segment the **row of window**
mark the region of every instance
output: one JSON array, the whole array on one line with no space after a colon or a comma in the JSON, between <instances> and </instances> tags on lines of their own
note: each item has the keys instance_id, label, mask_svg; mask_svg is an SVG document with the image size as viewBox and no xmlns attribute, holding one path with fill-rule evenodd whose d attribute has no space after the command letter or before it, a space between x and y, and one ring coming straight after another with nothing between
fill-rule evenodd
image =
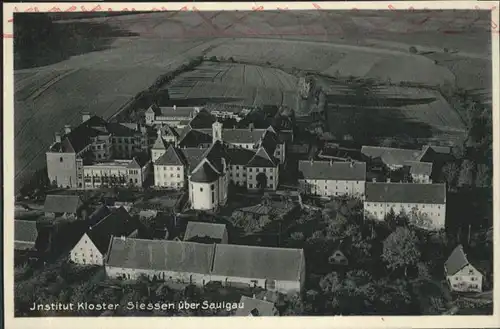
<instances>
[{"instance_id":1,"label":"row of window","mask_svg":"<svg viewBox=\"0 0 500 329\"><path fill-rule=\"evenodd\" d=\"M163 171L175 171L173 170L180 171L181 169L181 167L179 166L175 167L171 166L161 166L163 167Z\"/></svg>"},{"instance_id":2,"label":"row of window","mask_svg":"<svg viewBox=\"0 0 500 329\"><path fill-rule=\"evenodd\" d=\"M265 173L267 169L267 172L272 173L274 169L274 168L255 168L255 172L261 172ZM253 168L248 168L249 173L250 172L253 172Z\"/></svg>"},{"instance_id":3,"label":"row of window","mask_svg":"<svg viewBox=\"0 0 500 329\"><path fill-rule=\"evenodd\" d=\"M165 172L163 175L164 179L168 178L167 177L167 175ZM156 179L160 179L160 174L157 174L156 177ZM177 179L178 178L181 178L180 174L176 174ZM170 178L174 178L174 174L170 174Z\"/></svg>"},{"instance_id":4,"label":"row of window","mask_svg":"<svg viewBox=\"0 0 500 329\"><path fill-rule=\"evenodd\" d=\"M366 202L365 205L368 207L378 207L376 206L382 207L386 206L387 207L391 207L391 205L389 204L379 203L381 204L374 203L370 203ZM440 205L428 204L428 208L434 208L436 205L438 209L442 209L440 207ZM409 204L406 206L411 207L419 207L416 205L411 205ZM396 204L392 204L392 207L394 208L398 205ZM426 208L426 205L424 204L420 206L423 208ZM401 206L403 205L399 204L397 204Z\"/></svg>"}]
</instances>

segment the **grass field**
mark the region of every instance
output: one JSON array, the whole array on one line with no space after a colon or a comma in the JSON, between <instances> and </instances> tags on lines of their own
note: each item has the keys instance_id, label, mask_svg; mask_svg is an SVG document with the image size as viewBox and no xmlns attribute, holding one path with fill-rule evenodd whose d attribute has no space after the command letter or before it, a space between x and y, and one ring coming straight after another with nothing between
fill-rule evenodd
<instances>
[{"instance_id":1,"label":"grass field","mask_svg":"<svg viewBox=\"0 0 500 329\"><path fill-rule=\"evenodd\" d=\"M193 100L203 99L209 102L221 102L249 106L276 105L286 105L293 108L296 104L298 79L294 76L277 69L254 65L205 62L194 70L180 75L167 86L171 99L189 99Z\"/></svg>"},{"instance_id":2,"label":"grass field","mask_svg":"<svg viewBox=\"0 0 500 329\"><path fill-rule=\"evenodd\" d=\"M15 71L15 161L16 183L20 182L45 162L44 152L53 140L54 132L67 124L77 125L80 120L80 111L85 110L107 117L117 111L128 99L147 87L161 74L169 72L191 58L198 55L232 57L256 64L270 64L288 69L295 68L328 74L354 75L367 77L434 84L452 80L465 86L472 81L479 93L491 93L488 50L490 45L485 27L491 23L487 13L459 13L460 19L454 19L457 14L449 11L398 13L388 11L330 12L313 10L296 12L167 12L85 19L58 20L57 24L65 31L79 30L82 34L69 41L58 41L59 48L52 51L42 66ZM275 70L248 65L239 66L214 69L205 68L205 72L195 71L191 77L186 75L175 81L174 97L206 97L205 92L240 103L253 104L268 102L279 104L292 104L292 96L287 92L294 78ZM447 47L457 50L466 61L453 63L457 55L438 52L440 57L437 66L431 56L408 54L408 47L413 46L441 49ZM420 110L400 109L414 120L424 117L435 125L448 125L435 118L441 114L417 114ZM249 71L242 75L246 80L239 83L237 75L244 69ZM445 34L437 31L443 28L460 32ZM209 78L193 84L193 79L199 79L203 74ZM212 74L219 74L220 80L210 78ZM397 47L386 42L398 42ZM99 29L99 24L110 27Z\"/></svg>"},{"instance_id":3,"label":"grass field","mask_svg":"<svg viewBox=\"0 0 500 329\"><path fill-rule=\"evenodd\" d=\"M328 130L333 133L348 134L357 133L360 138L371 139L404 136L446 142L452 142L461 137L465 132L465 128L461 119L456 112L438 92L428 89L409 87L350 84L328 79L319 79L327 98L327 106L326 111Z\"/></svg>"}]
</instances>

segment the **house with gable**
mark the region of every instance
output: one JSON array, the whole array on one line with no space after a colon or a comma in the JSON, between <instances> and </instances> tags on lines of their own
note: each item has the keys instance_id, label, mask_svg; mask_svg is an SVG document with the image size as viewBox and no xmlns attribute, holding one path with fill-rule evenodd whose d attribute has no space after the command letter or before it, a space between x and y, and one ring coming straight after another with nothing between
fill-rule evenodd
<instances>
[{"instance_id":1,"label":"house with gable","mask_svg":"<svg viewBox=\"0 0 500 329\"><path fill-rule=\"evenodd\" d=\"M172 106L158 106L157 104L153 104L145 111L145 120L147 125L164 124L174 127L181 128L188 124L201 109L200 107L182 107L174 105Z\"/></svg>"},{"instance_id":2,"label":"house with gable","mask_svg":"<svg viewBox=\"0 0 500 329\"><path fill-rule=\"evenodd\" d=\"M373 146L362 146L361 153L369 160L371 164L377 164L382 163L389 171L397 171L407 168L412 178L412 182L426 184L432 183L433 163L431 159L428 155L433 152L431 147L424 147L420 150Z\"/></svg>"},{"instance_id":3,"label":"house with gable","mask_svg":"<svg viewBox=\"0 0 500 329\"><path fill-rule=\"evenodd\" d=\"M87 220L87 212L82 201L78 195L47 195L44 204L44 209L45 217L53 219L55 218L74 219Z\"/></svg>"},{"instance_id":4,"label":"house with gable","mask_svg":"<svg viewBox=\"0 0 500 329\"><path fill-rule=\"evenodd\" d=\"M366 164L363 162L341 162L325 161L301 160L299 163L299 183L302 189L306 194L310 194L329 197L334 196L341 196L345 195L363 197L365 193L366 171Z\"/></svg>"},{"instance_id":5,"label":"house with gable","mask_svg":"<svg viewBox=\"0 0 500 329\"><path fill-rule=\"evenodd\" d=\"M130 216L128 212L123 208L119 208L112 211L100 221L90 227L83 235L70 252L70 260L75 263L83 265L102 265L106 255L110 241L113 236L123 236L128 237L136 235L141 228L140 223Z\"/></svg>"},{"instance_id":6,"label":"house with gable","mask_svg":"<svg viewBox=\"0 0 500 329\"><path fill-rule=\"evenodd\" d=\"M472 264L470 264L465 253L462 245L458 245L452 252L444 265L444 269L447 281L451 290L458 292L482 292L482 286L483 274L476 269Z\"/></svg>"},{"instance_id":7,"label":"house with gable","mask_svg":"<svg viewBox=\"0 0 500 329\"><path fill-rule=\"evenodd\" d=\"M243 307L236 310L234 314L236 316L279 316L279 313L274 303L264 300L253 297L248 297L243 295L240 300L239 305L242 305Z\"/></svg>"}]
</instances>

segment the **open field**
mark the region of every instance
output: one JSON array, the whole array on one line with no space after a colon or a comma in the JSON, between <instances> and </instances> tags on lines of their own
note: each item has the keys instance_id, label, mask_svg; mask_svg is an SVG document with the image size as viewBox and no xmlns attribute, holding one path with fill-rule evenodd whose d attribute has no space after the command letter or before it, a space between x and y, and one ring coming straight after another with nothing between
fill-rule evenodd
<instances>
[{"instance_id":1,"label":"open field","mask_svg":"<svg viewBox=\"0 0 500 329\"><path fill-rule=\"evenodd\" d=\"M231 57L257 64L267 63L288 69L295 68L334 75L348 75L434 84L451 81L488 95L489 84L489 34L486 29L490 22L487 12L462 12L459 19L454 19L455 13L447 11L424 12L359 11L327 12L313 10L296 12L166 12L57 21L64 31L83 31L76 38L54 42L58 45L40 66L15 71L15 167L17 183L43 164L45 151L53 140L54 132L67 124L76 125L80 120L79 111L86 110L108 117L118 110L128 99L147 87L161 74L169 72L191 58L201 55ZM287 89L292 80L290 76L266 69L251 67L245 75L246 81L228 88L222 84L231 83L241 68L224 68L228 73L220 80L199 82L185 95L193 77L183 76L184 81L175 81L181 89L176 97L199 97L204 91L250 104L265 102L292 104ZM456 50L466 61L450 64L458 55L436 52L440 57L437 66L430 55L414 55L408 53L408 47L414 46L441 49L445 47ZM444 29L460 32L447 34L438 31ZM252 76L264 72L260 80ZM438 119L428 119L439 126ZM259 88L252 84L267 83Z\"/></svg>"},{"instance_id":2,"label":"open field","mask_svg":"<svg viewBox=\"0 0 500 329\"><path fill-rule=\"evenodd\" d=\"M319 79L326 94L327 104L326 113L328 124L328 130L333 133L346 134L356 132L361 138L369 139L400 136L427 139L435 141L452 142L465 133L465 128L461 119L455 111L438 92L428 89L409 87L346 84L325 79Z\"/></svg>"},{"instance_id":3,"label":"open field","mask_svg":"<svg viewBox=\"0 0 500 329\"><path fill-rule=\"evenodd\" d=\"M351 76L370 78L390 79L395 82L404 81L436 85L441 84L447 81L453 83L455 78L452 73L445 68L435 65L433 61L424 57L392 50L372 48L368 47L296 40L284 40L247 38L236 40L230 43L224 43L211 50L207 55L227 58L231 56L237 61L264 63L268 62L281 65L287 68L297 68L313 72L317 72L332 76Z\"/></svg>"},{"instance_id":4,"label":"open field","mask_svg":"<svg viewBox=\"0 0 500 329\"><path fill-rule=\"evenodd\" d=\"M277 69L253 65L205 62L194 70L180 75L167 86L171 100L182 99L201 100L209 102L221 102L246 106L279 105L286 105L292 108L296 105L298 79L294 76Z\"/></svg>"}]
</instances>

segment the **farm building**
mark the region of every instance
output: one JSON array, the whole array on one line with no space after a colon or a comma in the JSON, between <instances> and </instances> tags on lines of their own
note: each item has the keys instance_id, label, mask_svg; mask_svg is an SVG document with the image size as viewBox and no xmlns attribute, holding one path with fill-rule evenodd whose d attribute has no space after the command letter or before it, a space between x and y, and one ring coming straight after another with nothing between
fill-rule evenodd
<instances>
[{"instance_id":1,"label":"farm building","mask_svg":"<svg viewBox=\"0 0 500 329\"><path fill-rule=\"evenodd\" d=\"M129 237L138 233L141 228L139 222L133 219L123 207L115 210L98 222L90 227L83 235L70 252L70 260L75 263L85 265L102 265L112 236L125 236Z\"/></svg>"},{"instance_id":2,"label":"farm building","mask_svg":"<svg viewBox=\"0 0 500 329\"><path fill-rule=\"evenodd\" d=\"M36 249L36 243L38 235L37 223L36 221L20 220L14 220L14 250L32 250Z\"/></svg>"},{"instance_id":3,"label":"farm building","mask_svg":"<svg viewBox=\"0 0 500 329\"><path fill-rule=\"evenodd\" d=\"M383 221L392 209L396 215L402 212L410 216L410 219L414 220L417 225L430 229L441 229L445 227L446 207L446 188L445 184L424 184L402 183L366 183L364 206L365 216Z\"/></svg>"},{"instance_id":4,"label":"farm building","mask_svg":"<svg viewBox=\"0 0 500 329\"><path fill-rule=\"evenodd\" d=\"M84 206L82 201L79 196L75 195L47 195L44 205L44 209L45 217L54 219L60 217L66 219L78 219L87 220L87 211Z\"/></svg>"},{"instance_id":5,"label":"farm building","mask_svg":"<svg viewBox=\"0 0 500 329\"><path fill-rule=\"evenodd\" d=\"M274 303L268 301L250 297L242 296L239 304L244 306L242 308L238 308L234 315L237 316L278 316L279 313Z\"/></svg>"},{"instance_id":6,"label":"farm building","mask_svg":"<svg viewBox=\"0 0 500 329\"><path fill-rule=\"evenodd\" d=\"M127 186L142 187L149 174L150 168L150 161L148 155L144 153L140 155L135 156L130 160L114 160L101 162L83 166L84 178L84 184L85 188L98 188L108 186Z\"/></svg>"},{"instance_id":7,"label":"farm building","mask_svg":"<svg viewBox=\"0 0 500 329\"><path fill-rule=\"evenodd\" d=\"M145 112L146 125L165 124L171 126L171 127L182 128L190 121L194 118L197 113L201 110L201 107L179 107L175 105L166 107L161 107L153 103Z\"/></svg>"},{"instance_id":8,"label":"farm building","mask_svg":"<svg viewBox=\"0 0 500 329\"><path fill-rule=\"evenodd\" d=\"M285 293L294 293L299 291L303 288L305 277L305 262L303 250L298 249L273 248L223 244L206 244L193 242L160 240L150 240L122 237L114 237L110 243L105 263L106 272L109 277L116 278L136 279L143 274L151 279L171 281L202 286L210 282L217 282L225 286L238 285L244 285L250 287L259 287L267 290Z\"/></svg>"},{"instance_id":9,"label":"farm building","mask_svg":"<svg viewBox=\"0 0 500 329\"><path fill-rule=\"evenodd\" d=\"M299 249L277 248L223 244L215 245L215 252L214 261L211 273L211 281L217 281L227 286L244 284L250 287L259 287L268 290L286 293L294 293L302 290L305 280L305 260L303 250Z\"/></svg>"},{"instance_id":10,"label":"farm building","mask_svg":"<svg viewBox=\"0 0 500 329\"><path fill-rule=\"evenodd\" d=\"M184 241L198 242L201 243L215 243L228 244L228 232L225 224L221 224L202 222L197 222L189 221L186 230L184 234Z\"/></svg>"},{"instance_id":11,"label":"farm building","mask_svg":"<svg viewBox=\"0 0 500 329\"><path fill-rule=\"evenodd\" d=\"M405 167L409 168L410 173L414 183L431 183L432 166L433 166L432 162L427 162L423 161L424 156L429 157L433 149L429 147L425 147L421 150L415 150L394 148L373 146L362 146L361 153L371 161L376 163L379 162L383 163L389 170L394 171L402 169Z\"/></svg>"},{"instance_id":12,"label":"farm building","mask_svg":"<svg viewBox=\"0 0 500 329\"><path fill-rule=\"evenodd\" d=\"M366 164L362 162L341 162L325 161L301 160L299 163L299 183L301 187L306 194L310 194L329 197L332 196L340 196L345 195L362 197L365 193L366 169Z\"/></svg>"},{"instance_id":13,"label":"farm building","mask_svg":"<svg viewBox=\"0 0 500 329\"><path fill-rule=\"evenodd\" d=\"M143 274L151 279L167 280L189 284L194 284L202 286L210 281L210 273L215 248L213 244L205 244L190 242L159 240L149 240L139 239L114 237L109 246L109 251L105 262L106 274L112 278L119 278L136 279Z\"/></svg>"},{"instance_id":14,"label":"farm building","mask_svg":"<svg viewBox=\"0 0 500 329\"><path fill-rule=\"evenodd\" d=\"M463 245L458 245L453 251L445 263L444 268L447 281L451 290L459 292L482 292L482 283L483 275L471 264L469 262L463 249Z\"/></svg>"},{"instance_id":15,"label":"farm building","mask_svg":"<svg viewBox=\"0 0 500 329\"><path fill-rule=\"evenodd\" d=\"M48 180L59 187L84 188L84 164L96 162L107 161L114 159L131 159L133 155L148 152L150 136L147 129L136 124L122 123L109 123L99 117L84 113L82 117L82 123L73 129L69 126L65 127L64 135L56 133L55 141L46 153Z\"/></svg>"}]
</instances>

